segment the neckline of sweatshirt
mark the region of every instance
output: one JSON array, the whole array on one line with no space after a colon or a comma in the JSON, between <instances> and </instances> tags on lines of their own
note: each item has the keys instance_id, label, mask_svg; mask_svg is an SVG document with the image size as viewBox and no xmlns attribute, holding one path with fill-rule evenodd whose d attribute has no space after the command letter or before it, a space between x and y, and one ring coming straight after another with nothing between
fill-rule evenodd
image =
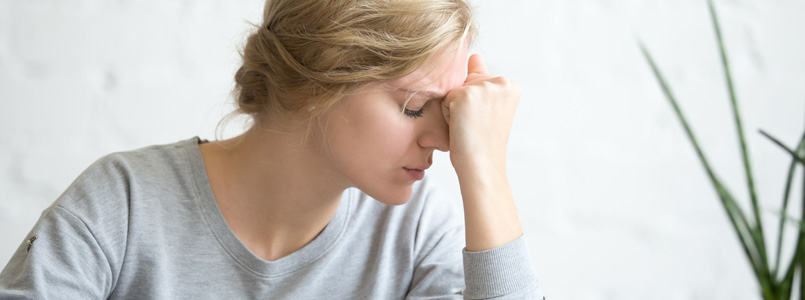
<instances>
[{"instance_id":1,"label":"neckline of sweatshirt","mask_svg":"<svg viewBox=\"0 0 805 300\"><path fill-rule=\"evenodd\" d=\"M345 230L357 196L354 188L350 188L344 191L338 207L333 217L323 231L313 240L302 248L288 255L273 261L267 261L257 256L240 241L228 225L213 195L199 146L203 141L197 136L183 142L179 146L183 151L189 169L189 173L193 179L193 187L197 203L208 226L219 243L234 261L248 271L259 277L279 277L289 275L320 259L334 247L343 235Z\"/></svg>"}]
</instances>

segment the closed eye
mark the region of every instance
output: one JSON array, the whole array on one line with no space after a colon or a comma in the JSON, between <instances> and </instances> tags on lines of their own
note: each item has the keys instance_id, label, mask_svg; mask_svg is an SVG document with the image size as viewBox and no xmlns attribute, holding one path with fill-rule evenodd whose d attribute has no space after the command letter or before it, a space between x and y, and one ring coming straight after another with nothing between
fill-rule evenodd
<instances>
[{"instance_id":1,"label":"closed eye","mask_svg":"<svg viewBox=\"0 0 805 300\"><path fill-rule=\"evenodd\" d=\"M401 89L400 92L406 92L406 98L403 102L402 112L407 116L414 119L422 117L423 114L427 105L434 101L441 102L445 97L436 93L428 91L421 93L418 91L406 89ZM420 98L426 98L424 104L421 109L417 110L411 110L406 108L406 106L410 100L415 97Z\"/></svg>"},{"instance_id":2,"label":"closed eye","mask_svg":"<svg viewBox=\"0 0 805 300\"><path fill-rule=\"evenodd\" d=\"M424 105L420 110L414 111L415 110L404 109L403 111L406 116L410 117L415 119L416 118L422 117L422 115L425 109L424 110Z\"/></svg>"}]
</instances>

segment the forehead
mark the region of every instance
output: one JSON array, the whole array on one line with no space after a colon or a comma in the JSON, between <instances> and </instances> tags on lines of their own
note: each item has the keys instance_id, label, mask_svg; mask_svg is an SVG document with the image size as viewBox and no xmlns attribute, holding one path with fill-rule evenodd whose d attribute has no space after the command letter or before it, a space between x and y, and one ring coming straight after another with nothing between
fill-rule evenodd
<instances>
[{"instance_id":1,"label":"forehead","mask_svg":"<svg viewBox=\"0 0 805 300\"><path fill-rule=\"evenodd\" d=\"M430 91L440 95L444 95L452 89L462 86L466 78L467 72L467 55L468 51L466 46L463 46L459 49L442 51L430 58L420 67L412 73L388 83L393 89L401 89Z\"/></svg>"}]
</instances>

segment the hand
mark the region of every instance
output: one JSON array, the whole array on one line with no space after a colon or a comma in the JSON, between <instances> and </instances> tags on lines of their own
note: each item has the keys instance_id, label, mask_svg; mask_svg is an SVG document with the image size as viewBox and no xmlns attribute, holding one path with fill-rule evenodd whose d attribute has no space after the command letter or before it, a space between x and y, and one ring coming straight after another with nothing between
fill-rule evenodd
<instances>
[{"instance_id":1,"label":"hand","mask_svg":"<svg viewBox=\"0 0 805 300\"><path fill-rule=\"evenodd\" d=\"M442 113L449 127L450 156L453 166L460 177L469 173L505 172L505 162L506 150L511 127L516 108L520 98L520 88L518 84L504 77L495 77L491 75L479 56L475 54L469 58L468 67L468 75L463 86L450 91L442 102Z\"/></svg>"},{"instance_id":2,"label":"hand","mask_svg":"<svg viewBox=\"0 0 805 300\"><path fill-rule=\"evenodd\" d=\"M507 143L514 115L520 96L520 89L517 84L503 77L492 77L478 55L474 55L469 58L467 79L462 87L451 90L442 103L442 113L449 127L449 142L451 162L458 176L464 206L466 245L466 251L479 251L497 248L522 236L522 230L505 169Z\"/></svg>"}]
</instances>

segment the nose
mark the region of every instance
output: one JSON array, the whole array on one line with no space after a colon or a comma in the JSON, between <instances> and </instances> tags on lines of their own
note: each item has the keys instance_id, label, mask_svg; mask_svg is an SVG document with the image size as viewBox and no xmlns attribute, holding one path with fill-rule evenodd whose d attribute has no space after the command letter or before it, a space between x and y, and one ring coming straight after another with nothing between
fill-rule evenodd
<instances>
[{"instance_id":1,"label":"nose","mask_svg":"<svg viewBox=\"0 0 805 300\"><path fill-rule=\"evenodd\" d=\"M418 139L418 144L424 148L434 148L443 152L449 151L449 127L441 111L441 106L438 102L430 104L437 109L433 109L424 116L420 126L421 130Z\"/></svg>"}]
</instances>

